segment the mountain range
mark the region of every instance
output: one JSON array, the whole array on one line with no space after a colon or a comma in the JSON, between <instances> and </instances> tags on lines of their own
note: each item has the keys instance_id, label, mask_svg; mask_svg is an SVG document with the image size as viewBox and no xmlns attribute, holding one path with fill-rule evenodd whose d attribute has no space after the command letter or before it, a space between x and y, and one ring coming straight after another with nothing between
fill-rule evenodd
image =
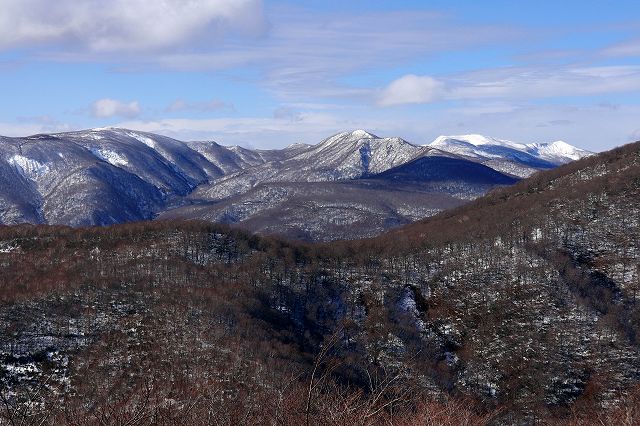
<instances>
[{"instance_id":1,"label":"mountain range","mask_svg":"<svg viewBox=\"0 0 640 426\"><path fill-rule=\"evenodd\" d=\"M640 425L640 146L639 142L550 169L494 190L470 202L372 238L316 244L252 234L236 227L200 221L149 221L104 227L0 226L0 408L0 424L62 424L379 425ZM348 202L363 186L409 179L451 178L487 170L486 166L454 157L424 156L363 179L347 181L341 202ZM318 192L306 194L311 199L322 198ZM493 170L484 179L494 181Z\"/></svg>"},{"instance_id":2,"label":"mountain range","mask_svg":"<svg viewBox=\"0 0 640 426\"><path fill-rule=\"evenodd\" d=\"M184 142L161 135L116 128L105 128L65 133L35 135L21 138L0 137L0 224L30 223L80 226L103 225L153 219L204 219L217 222L236 223L252 231L281 234L309 240L324 240L372 236L396 226L414 221L477 198L496 186L508 185L539 170L551 168L591 154L562 142L527 145L475 135L440 137L428 145L416 145L399 138L382 138L363 130L335 134L315 145L295 144L279 150L253 150L235 146L227 147L211 141Z\"/></svg>"}]
</instances>

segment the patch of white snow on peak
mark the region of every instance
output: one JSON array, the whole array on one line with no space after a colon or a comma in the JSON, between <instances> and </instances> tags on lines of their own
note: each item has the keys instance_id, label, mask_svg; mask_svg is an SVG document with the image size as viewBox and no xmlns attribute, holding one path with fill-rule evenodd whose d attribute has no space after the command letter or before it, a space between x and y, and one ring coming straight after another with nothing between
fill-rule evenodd
<instances>
[{"instance_id":1,"label":"patch of white snow on peak","mask_svg":"<svg viewBox=\"0 0 640 426\"><path fill-rule=\"evenodd\" d=\"M372 134L364 130L359 129L359 130L338 133L324 140L320 144L316 145L322 149L340 143L344 143L355 142L359 140L366 139L379 139L378 136Z\"/></svg>"},{"instance_id":2,"label":"patch of white snow on peak","mask_svg":"<svg viewBox=\"0 0 640 426\"><path fill-rule=\"evenodd\" d=\"M354 138L360 138L358 139L365 138L369 139L374 138L378 138L377 136L364 130L360 129L351 132L347 132L346 134L351 136Z\"/></svg>"},{"instance_id":3,"label":"patch of white snow on peak","mask_svg":"<svg viewBox=\"0 0 640 426\"><path fill-rule=\"evenodd\" d=\"M96 140L97 141L101 140L105 138L104 132L109 131L113 131L117 129L110 127L96 127L98 128L93 128L86 132L79 133L80 137L88 139Z\"/></svg>"},{"instance_id":4,"label":"patch of white snow on peak","mask_svg":"<svg viewBox=\"0 0 640 426\"><path fill-rule=\"evenodd\" d=\"M116 152L107 149L99 148L90 148L90 150L94 155L101 160L109 163L113 165L118 167L127 165L128 163L127 159Z\"/></svg>"},{"instance_id":5,"label":"patch of white snow on peak","mask_svg":"<svg viewBox=\"0 0 640 426\"><path fill-rule=\"evenodd\" d=\"M293 143L288 145L286 148L289 149L306 148L314 146L309 144L297 142L298 143Z\"/></svg>"},{"instance_id":6,"label":"patch of white snow on peak","mask_svg":"<svg viewBox=\"0 0 640 426\"><path fill-rule=\"evenodd\" d=\"M82 135L82 137L91 139L97 141L98 141L104 138L103 137L100 133L96 132L92 132L84 135Z\"/></svg>"},{"instance_id":7,"label":"patch of white snow on peak","mask_svg":"<svg viewBox=\"0 0 640 426\"><path fill-rule=\"evenodd\" d=\"M477 134L467 134L469 135L440 136L427 146L436 147L434 148L444 147L461 142L469 144L478 147L488 145L509 147L521 150L526 149L526 145L507 140L495 138Z\"/></svg>"},{"instance_id":8,"label":"patch of white snow on peak","mask_svg":"<svg viewBox=\"0 0 640 426\"><path fill-rule=\"evenodd\" d=\"M577 160L592 155L594 153L580 149L563 141L555 141L550 143L536 143L528 145L532 151L542 158L552 160L566 158L564 159Z\"/></svg>"},{"instance_id":9,"label":"patch of white snow on peak","mask_svg":"<svg viewBox=\"0 0 640 426\"><path fill-rule=\"evenodd\" d=\"M13 155L8 161L11 165L15 167L22 175L30 179L35 179L45 174L49 171L49 166L36 160L25 157L21 155Z\"/></svg>"},{"instance_id":10,"label":"patch of white snow on peak","mask_svg":"<svg viewBox=\"0 0 640 426\"><path fill-rule=\"evenodd\" d=\"M128 132L127 135L135 139L136 139L149 147L153 149L155 149L156 145L156 142L152 139L144 135L132 132Z\"/></svg>"}]
</instances>

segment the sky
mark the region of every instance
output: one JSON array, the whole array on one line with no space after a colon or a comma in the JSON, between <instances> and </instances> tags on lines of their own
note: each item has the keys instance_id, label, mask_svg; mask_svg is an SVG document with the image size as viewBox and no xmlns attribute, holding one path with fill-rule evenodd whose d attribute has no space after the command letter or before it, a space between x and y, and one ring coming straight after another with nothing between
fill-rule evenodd
<instances>
[{"instance_id":1,"label":"sky","mask_svg":"<svg viewBox=\"0 0 640 426\"><path fill-rule=\"evenodd\" d=\"M184 140L210 140L256 148L276 148L299 142L314 143L343 130L364 129L380 136L398 136L417 144L427 144L440 135L479 134L528 143L561 140L589 150L602 151L640 138L640 3L636 0L490 1L274 0L0 0L0 135L11 136L115 126L158 133Z\"/></svg>"}]
</instances>

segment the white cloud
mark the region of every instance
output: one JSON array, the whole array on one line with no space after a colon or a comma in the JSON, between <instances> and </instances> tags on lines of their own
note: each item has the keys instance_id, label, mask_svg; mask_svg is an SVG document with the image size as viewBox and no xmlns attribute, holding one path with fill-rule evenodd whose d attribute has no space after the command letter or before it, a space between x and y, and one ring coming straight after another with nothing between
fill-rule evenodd
<instances>
[{"instance_id":1,"label":"white cloud","mask_svg":"<svg viewBox=\"0 0 640 426\"><path fill-rule=\"evenodd\" d=\"M612 66L574 67L519 67L495 68L443 77L437 80L428 76L406 75L392 81L382 92L377 104L384 106L407 104L424 104L439 101L477 100L481 99L504 102L508 101L596 95L618 93L628 93L640 91L640 66L634 65Z\"/></svg>"},{"instance_id":2,"label":"white cloud","mask_svg":"<svg viewBox=\"0 0 640 426\"><path fill-rule=\"evenodd\" d=\"M131 118L138 116L141 110L138 101L124 102L112 99L106 98L98 100L91 105L91 111L93 116L97 118L107 118L117 116Z\"/></svg>"},{"instance_id":3,"label":"white cloud","mask_svg":"<svg viewBox=\"0 0 640 426\"><path fill-rule=\"evenodd\" d=\"M186 49L141 50L134 56L73 49L35 49L32 58L42 61L77 62L86 61L116 63L118 71L135 72L158 68L181 71L212 71L247 68L252 70L250 80L266 88L281 101L315 101L319 98L358 99L369 101L374 94L369 88L352 86L341 82L342 77L366 70L399 66L441 52L462 51L469 48L490 44L503 39L517 40L521 35L520 30L505 26L464 23L465 31L460 31L460 24L452 17L426 11L379 12L363 14L328 14L317 11L306 11L295 7L273 6L269 10L269 31L259 38L226 37L222 43L206 46L196 45Z\"/></svg>"},{"instance_id":4,"label":"white cloud","mask_svg":"<svg viewBox=\"0 0 640 426\"><path fill-rule=\"evenodd\" d=\"M61 43L96 52L144 51L168 48L198 39L205 43L227 31L253 32L265 26L261 0L115 0L108 1L100 0L3 0L0 18L0 48Z\"/></svg>"},{"instance_id":5,"label":"white cloud","mask_svg":"<svg viewBox=\"0 0 640 426\"><path fill-rule=\"evenodd\" d=\"M224 144L238 144L260 148L282 147L295 142L316 143L334 133L352 129L363 128L381 136L398 136L417 144L427 144L440 134L459 134L478 133L525 143L564 140L579 147L595 151L599 151L640 138L637 118L640 114L640 107L622 105L614 110L605 106L543 105L511 104L510 108L501 108L497 105L492 109L484 109L484 100L472 101L466 108L454 107L431 111L427 118L423 112L408 110L400 117L390 116L385 109L372 108L358 113L354 111L329 112L301 111L296 114L295 126L287 116L261 117L241 117L206 119L162 119L150 121L132 120L120 122L115 126L168 135L181 140L213 139Z\"/></svg>"},{"instance_id":6,"label":"white cloud","mask_svg":"<svg viewBox=\"0 0 640 426\"><path fill-rule=\"evenodd\" d=\"M382 106L389 106L405 104L429 103L439 99L442 95L444 91L444 84L441 82L429 76L420 76L409 74L393 81L384 89L378 102Z\"/></svg>"},{"instance_id":7,"label":"white cloud","mask_svg":"<svg viewBox=\"0 0 640 426\"><path fill-rule=\"evenodd\" d=\"M315 143L334 133L351 129L363 128L381 136L399 136L418 144L428 143L441 134L457 134L478 133L521 142L542 142L562 139L572 144L589 150L598 151L639 139L638 118L640 114L640 106L619 104L614 108L607 104L589 106L540 104L532 106L529 102L494 103L479 99L474 101L466 101L461 105L430 110L427 116L422 109L408 109L400 116L390 115L387 109L377 108L342 107L339 111L317 109L311 110L295 109L295 124L288 115L282 112L265 117L238 117L190 119L182 118L160 119L148 121L136 119L123 120L112 124L116 126L168 135L181 140L194 140L213 139L225 144L238 144L260 148L282 147L295 142ZM19 136L47 132L68 131L80 127L55 122L46 117L25 117L22 122L0 123L0 135Z\"/></svg>"}]
</instances>

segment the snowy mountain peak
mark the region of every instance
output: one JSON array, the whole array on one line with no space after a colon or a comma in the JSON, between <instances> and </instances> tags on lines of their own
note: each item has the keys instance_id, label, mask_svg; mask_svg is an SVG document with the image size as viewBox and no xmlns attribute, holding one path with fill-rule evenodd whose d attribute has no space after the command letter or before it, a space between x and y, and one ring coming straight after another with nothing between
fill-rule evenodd
<instances>
[{"instance_id":1,"label":"snowy mountain peak","mask_svg":"<svg viewBox=\"0 0 640 426\"><path fill-rule=\"evenodd\" d=\"M371 133L361 129L358 129L350 132L345 132L345 135L348 135L353 138L358 138L363 139L365 138L370 139L374 138L376 139L379 137Z\"/></svg>"},{"instance_id":2,"label":"snowy mountain peak","mask_svg":"<svg viewBox=\"0 0 640 426\"><path fill-rule=\"evenodd\" d=\"M427 146L451 153L477 159L484 162L506 160L513 161L537 168L547 168L573 161L593 154L588 151L577 148L563 141L558 141L547 143L536 143L524 144L502 139L494 138L476 134L468 135L440 136Z\"/></svg>"},{"instance_id":3,"label":"snowy mountain peak","mask_svg":"<svg viewBox=\"0 0 640 426\"><path fill-rule=\"evenodd\" d=\"M577 160L587 156L594 155L591 152L577 148L563 141L560 140L548 143L536 143L528 145L529 152L534 152L542 158L548 159L549 161L553 161L555 159L564 159Z\"/></svg>"},{"instance_id":4,"label":"snowy mountain peak","mask_svg":"<svg viewBox=\"0 0 640 426\"><path fill-rule=\"evenodd\" d=\"M352 142L357 141L363 139L378 139L378 136L372 134L364 130L358 130L343 132L334 135L326 139L319 144L322 145L332 145L336 143Z\"/></svg>"},{"instance_id":5,"label":"snowy mountain peak","mask_svg":"<svg viewBox=\"0 0 640 426\"><path fill-rule=\"evenodd\" d=\"M288 149L293 149L308 148L313 146L313 145L305 143L297 142L295 143L290 144L285 148Z\"/></svg>"},{"instance_id":6,"label":"snowy mountain peak","mask_svg":"<svg viewBox=\"0 0 640 426\"><path fill-rule=\"evenodd\" d=\"M467 135L460 135L448 136L442 135L437 138L430 144L428 146L436 148L445 147L454 144L467 144L479 147L488 145L497 146L515 147L516 148L521 149L525 148L525 145L517 143L507 140L490 137L478 134L469 134Z\"/></svg>"}]
</instances>

